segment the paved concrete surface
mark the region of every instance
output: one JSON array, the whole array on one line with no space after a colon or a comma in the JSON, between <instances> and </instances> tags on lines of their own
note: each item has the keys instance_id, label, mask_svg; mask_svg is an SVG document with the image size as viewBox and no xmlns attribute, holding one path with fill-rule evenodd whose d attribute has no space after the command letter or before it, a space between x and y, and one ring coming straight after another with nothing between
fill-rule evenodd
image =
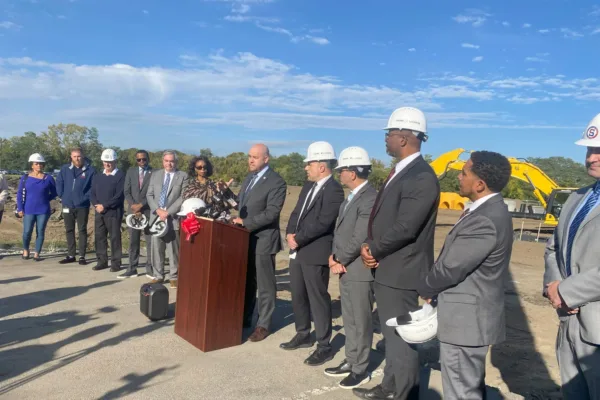
<instances>
[{"instance_id":1,"label":"paved concrete surface","mask_svg":"<svg viewBox=\"0 0 600 400\"><path fill-rule=\"evenodd\" d=\"M323 367L308 367L302 363L313 349L286 351L279 349L279 343L289 340L294 335L293 318L288 300L279 301L276 318L279 330L261 343L245 342L240 346L207 353L202 353L174 333L174 318L158 322L150 322L139 312L139 287L148 280L144 276L120 281L113 272L90 270L93 265L58 265L59 256L36 263L13 255L0 259L0 397L6 399L240 399L355 399L350 391L339 388L336 380L323 374ZM422 388L423 400L441 399L441 383L439 371L423 367L422 381L430 383ZM343 330L340 319L334 321L334 345L339 351L333 361L325 366L337 365L343 358ZM374 351L373 378L367 388L381 382L383 356ZM511 395L503 397L496 389L489 389L492 398L517 398ZM170 289L170 302L174 304L176 293ZM289 293L279 292L284 300ZM287 276L279 276L283 283Z\"/></svg>"}]
</instances>

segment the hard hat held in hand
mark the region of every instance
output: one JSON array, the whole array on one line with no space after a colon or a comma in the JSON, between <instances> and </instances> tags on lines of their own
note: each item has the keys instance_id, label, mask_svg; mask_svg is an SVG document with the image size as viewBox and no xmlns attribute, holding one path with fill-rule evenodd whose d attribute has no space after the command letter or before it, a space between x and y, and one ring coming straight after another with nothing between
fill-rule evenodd
<instances>
[{"instance_id":1,"label":"hard hat held in hand","mask_svg":"<svg viewBox=\"0 0 600 400\"><path fill-rule=\"evenodd\" d=\"M386 321L386 326L395 327L396 331L405 342L413 344L418 344L426 342L436 337L438 328L437 313L437 308L426 303L419 309L415 311Z\"/></svg>"},{"instance_id":2,"label":"hard hat held in hand","mask_svg":"<svg viewBox=\"0 0 600 400\"><path fill-rule=\"evenodd\" d=\"M45 163L45 159L44 158L41 154L37 153L33 153L29 158L28 162L34 162L41 163Z\"/></svg>"},{"instance_id":3,"label":"hard hat held in hand","mask_svg":"<svg viewBox=\"0 0 600 400\"><path fill-rule=\"evenodd\" d=\"M147 225L148 224L148 220L144 214L129 214L126 218L126 222L127 226L133 229L139 230L143 230Z\"/></svg>"},{"instance_id":4,"label":"hard hat held in hand","mask_svg":"<svg viewBox=\"0 0 600 400\"><path fill-rule=\"evenodd\" d=\"M307 156L304 162L318 161L335 160L336 158L335 152L332 146L327 142L323 141L319 141L313 143L308 147Z\"/></svg>"},{"instance_id":5,"label":"hard hat held in hand","mask_svg":"<svg viewBox=\"0 0 600 400\"><path fill-rule=\"evenodd\" d=\"M101 161L112 162L117 160L117 153L112 149L105 149L102 153L101 157Z\"/></svg>"},{"instance_id":6,"label":"hard hat held in hand","mask_svg":"<svg viewBox=\"0 0 600 400\"><path fill-rule=\"evenodd\" d=\"M575 144L583 146L592 147L600 147L600 114L597 114L589 123L583 134L581 139L575 142Z\"/></svg>"},{"instance_id":7,"label":"hard hat held in hand","mask_svg":"<svg viewBox=\"0 0 600 400\"><path fill-rule=\"evenodd\" d=\"M416 135L421 136L423 141L427 141L427 124L425 114L420 110L413 107L402 107L397 109L392 113L384 130L398 129L400 130L405 129L410 130L416 133L422 133L422 135Z\"/></svg>"},{"instance_id":8,"label":"hard hat held in hand","mask_svg":"<svg viewBox=\"0 0 600 400\"><path fill-rule=\"evenodd\" d=\"M340 153L338 160L338 165L336 169L340 169L355 166L371 166L371 162L366 150L360 147L356 146L352 146L345 149Z\"/></svg>"},{"instance_id":9,"label":"hard hat held in hand","mask_svg":"<svg viewBox=\"0 0 600 400\"><path fill-rule=\"evenodd\" d=\"M169 225L168 225L167 221L163 221L159 218L156 218L155 220L149 229L150 234L157 237L162 237L166 235L169 229Z\"/></svg>"},{"instance_id":10,"label":"hard hat held in hand","mask_svg":"<svg viewBox=\"0 0 600 400\"><path fill-rule=\"evenodd\" d=\"M202 199L196 198L190 198L188 199L187 199L183 202L180 211L176 214L179 216L185 217L190 212L194 213L196 210L206 208L206 204L205 203Z\"/></svg>"}]
</instances>

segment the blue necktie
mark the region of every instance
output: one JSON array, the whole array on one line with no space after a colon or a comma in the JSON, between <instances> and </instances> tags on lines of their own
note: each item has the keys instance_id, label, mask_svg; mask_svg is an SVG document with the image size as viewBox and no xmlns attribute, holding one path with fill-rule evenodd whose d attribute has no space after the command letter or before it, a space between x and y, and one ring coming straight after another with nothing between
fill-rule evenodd
<instances>
[{"instance_id":1,"label":"blue necktie","mask_svg":"<svg viewBox=\"0 0 600 400\"><path fill-rule=\"evenodd\" d=\"M344 208L344 212L345 212L350 203L350 202L354 196L354 192L351 192L348 197L346 204Z\"/></svg>"},{"instance_id":2,"label":"blue necktie","mask_svg":"<svg viewBox=\"0 0 600 400\"><path fill-rule=\"evenodd\" d=\"M568 232L567 250L566 261L566 272L567 276L571 276L571 256L572 246L578 229L580 225L586 217L589 212L594 208L600 195L600 184L596 184L594 187L592 192L581 209L580 210L575 217L572 222Z\"/></svg>"},{"instance_id":3,"label":"blue necktie","mask_svg":"<svg viewBox=\"0 0 600 400\"><path fill-rule=\"evenodd\" d=\"M252 180L251 180L246 189L245 193L248 193L252 188L257 178L258 174L259 173L255 173L253 176Z\"/></svg>"},{"instance_id":4,"label":"blue necktie","mask_svg":"<svg viewBox=\"0 0 600 400\"><path fill-rule=\"evenodd\" d=\"M158 205L159 208L164 208L165 204L166 204L167 194L170 182L170 174L167 173L167 177L162 187L161 193Z\"/></svg>"}]
</instances>

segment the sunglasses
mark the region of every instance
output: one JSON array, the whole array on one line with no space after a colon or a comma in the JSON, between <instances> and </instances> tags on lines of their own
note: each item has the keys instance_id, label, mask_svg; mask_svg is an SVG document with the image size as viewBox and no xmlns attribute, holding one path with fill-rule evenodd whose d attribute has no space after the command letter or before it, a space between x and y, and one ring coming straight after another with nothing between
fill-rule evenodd
<instances>
[{"instance_id":1,"label":"sunglasses","mask_svg":"<svg viewBox=\"0 0 600 400\"><path fill-rule=\"evenodd\" d=\"M146 158L137 158L136 161L138 162L145 161L148 159Z\"/></svg>"},{"instance_id":2,"label":"sunglasses","mask_svg":"<svg viewBox=\"0 0 600 400\"><path fill-rule=\"evenodd\" d=\"M207 170L207 167L203 165L199 165L201 166L195 166L195 169L198 170Z\"/></svg>"}]
</instances>

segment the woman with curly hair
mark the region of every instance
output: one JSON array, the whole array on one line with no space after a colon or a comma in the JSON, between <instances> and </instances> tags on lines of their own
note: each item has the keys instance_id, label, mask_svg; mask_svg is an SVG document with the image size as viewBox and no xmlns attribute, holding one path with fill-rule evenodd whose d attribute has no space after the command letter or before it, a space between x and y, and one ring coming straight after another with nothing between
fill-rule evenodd
<instances>
[{"instance_id":1,"label":"woman with curly hair","mask_svg":"<svg viewBox=\"0 0 600 400\"><path fill-rule=\"evenodd\" d=\"M202 155L193 157L189 163L188 171L189 183L183 194L183 200L186 200L190 198L198 198L204 201L208 207L213 202L212 197L215 191L215 182L210 178L213 173L213 168L212 164L207 157Z\"/></svg>"}]
</instances>

